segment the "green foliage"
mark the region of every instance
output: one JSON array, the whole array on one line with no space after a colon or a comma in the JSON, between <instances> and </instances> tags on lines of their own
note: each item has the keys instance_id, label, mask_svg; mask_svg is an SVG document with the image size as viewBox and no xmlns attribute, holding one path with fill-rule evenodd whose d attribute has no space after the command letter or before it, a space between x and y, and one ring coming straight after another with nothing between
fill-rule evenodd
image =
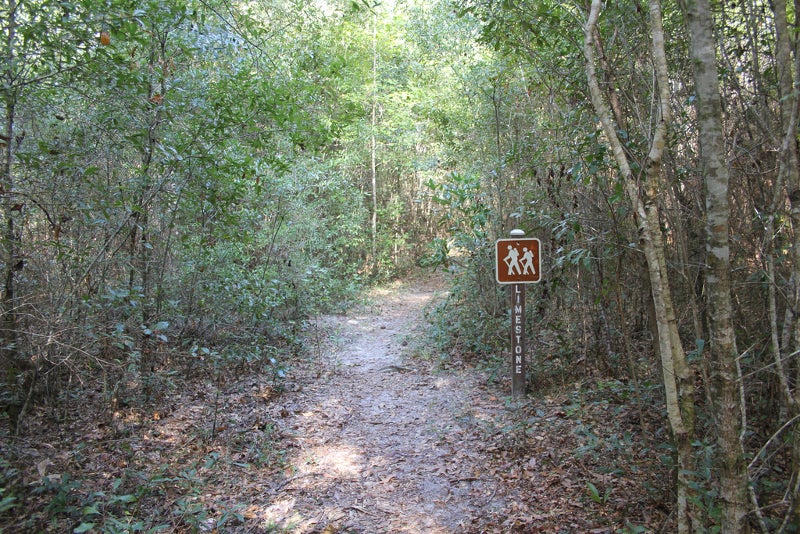
<instances>
[{"instance_id":1,"label":"green foliage","mask_svg":"<svg viewBox=\"0 0 800 534\"><path fill-rule=\"evenodd\" d=\"M30 319L19 331L30 353L44 354L56 372L85 374L99 364L111 380L124 375L132 380L123 383L148 388L174 370L162 368L183 361L198 363L196 358L172 358L166 355L200 345L213 351L235 339L251 338L244 360L269 362L275 376L282 373L289 353L281 347L298 343L299 326L307 316L345 306L361 287L368 215L358 175L344 163L342 131L364 118L357 104L364 67L352 54L359 42L341 45L339 32L316 7L298 2L279 2L231 10L210 3L152 1L138 4L118 0L108 3L26 2L19 12L15 53L21 61L4 65L9 76L23 85L2 85L19 137L13 153L14 198L25 200L25 214L16 222L27 267L16 291ZM406 235L386 230L386 251L407 247ZM40 332L60 331L57 344L70 350L58 351L42 346ZM26 62L25 79L9 71ZM399 220L403 207L393 204L390 216Z\"/></svg>"},{"instance_id":2,"label":"green foliage","mask_svg":"<svg viewBox=\"0 0 800 534\"><path fill-rule=\"evenodd\" d=\"M19 473L5 457L0 456L0 517L14 513L14 509L19 507L22 503L20 501L18 484L20 483Z\"/></svg>"},{"instance_id":3,"label":"green foliage","mask_svg":"<svg viewBox=\"0 0 800 534\"><path fill-rule=\"evenodd\" d=\"M719 525L721 511L719 490L714 480L715 446L698 440L692 444L696 460L695 469L686 473L690 481L689 483L690 489L689 498L697 511L705 516L701 520L705 525L709 525L708 532L715 533L721 532Z\"/></svg>"},{"instance_id":4,"label":"green foliage","mask_svg":"<svg viewBox=\"0 0 800 534\"><path fill-rule=\"evenodd\" d=\"M466 275L453 279L453 287L447 299L437 305L432 316L434 323L433 338L442 353L464 358L483 360L488 358L490 362L501 350L506 348L509 319L502 309L489 307L492 301L507 300L502 298L502 293L484 282L471 279Z\"/></svg>"},{"instance_id":5,"label":"green foliage","mask_svg":"<svg viewBox=\"0 0 800 534\"><path fill-rule=\"evenodd\" d=\"M480 179L475 176L467 176L456 173L450 173L442 182L436 182L430 179L426 184L431 191L434 202L442 208L439 223L452 238L454 247L472 253L486 247L489 237L488 233L491 213Z\"/></svg>"},{"instance_id":6,"label":"green foliage","mask_svg":"<svg viewBox=\"0 0 800 534\"><path fill-rule=\"evenodd\" d=\"M315 314L344 308L364 284L398 275L425 254L422 265L447 269L454 287L434 314L433 345L437 354L460 354L479 361L499 377L508 328L507 298L494 279L493 242L516 226L543 240L545 280L529 292L530 378L539 385L565 384L578 377L600 378L606 396L647 396L658 366L653 356L649 296L635 219L586 93L582 47L585 7L574 2L517 0L397 3L280 0L234 5L220 1L35 0L0 4L1 201L0 267L4 286L2 362L13 397L23 397L24 366L42 370L51 400L73 398L63 384L102 389L105 402L143 402L170 390L176 372L216 374L225 366L261 372L277 387L301 349L303 322ZM720 72L731 139L732 257L739 342L758 357L740 357L751 428L746 446L776 430L774 382L771 350L790 355L796 347L773 347L766 303L773 291L777 315L794 308L786 282L792 279L792 226L777 174L781 107L792 100L778 85L774 16L765 2L718 5ZM702 370L703 308L703 195L697 162L693 86L682 10L664 3L675 117L661 189L652 200L660 206L671 281L690 363ZM646 169L655 97L648 19L638 2L606 3L598 28L599 73L616 98L617 129L635 176ZM38 491L53 497L50 513L70 515L80 531L157 529L133 512L142 499L168 483L188 491L173 519L193 529L210 519L190 493L198 477L169 476L169 481L145 482L142 495L130 487L76 500L83 484L65 477L42 484ZM712 524L716 519L710 445L697 444L696 505ZM4 463L0 514L15 514L23 506L16 473ZM599 440L595 427L584 426L582 455L602 455L625 447L625 435ZM770 473L758 480L758 495L780 494L788 467L769 460ZM586 485L589 500L609 500L605 487ZM266 441L247 455L271 461ZM374 200L370 189L373 156L378 181ZM376 235L369 228L375 199ZM584 407L576 398L569 414Z\"/></svg>"},{"instance_id":7,"label":"green foliage","mask_svg":"<svg viewBox=\"0 0 800 534\"><path fill-rule=\"evenodd\" d=\"M77 525L72 532L101 532L109 534L128 532L158 532L177 524L197 529L209 521L219 528L231 522L242 521L237 506L220 514L214 514L215 519L210 519L211 513L197 498L200 490L208 481L198 473L198 466L190 466L173 475L165 467L159 472L150 475L129 470L123 477L114 479L107 491L83 491L86 483L63 475L54 478L45 477L33 493L46 495L49 501L46 513L51 520L62 521L65 517L71 519ZM179 495L170 507L170 517L155 513L156 509L149 509L166 493ZM207 460L203 469L213 471L214 463Z\"/></svg>"},{"instance_id":8,"label":"green foliage","mask_svg":"<svg viewBox=\"0 0 800 534\"><path fill-rule=\"evenodd\" d=\"M605 491L601 493L595 485L595 484L591 482L586 482L587 492L589 496L596 504L605 505L609 500L613 492L613 487L609 486Z\"/></svg>"},{"instance_id":9,"label":"green foliage","mask_svg":"<svg viewBox=\"0 0 800 534\"><path fill-rule=\"evenodd\" d=\"M198 531L210 528L224 530L232 528L244 521L243 509L247 505L236 501L212 507L201 497L222 481L233 475L230 470L273 468L282 464L283 452L277 449L276 434L270 424L261 429L240 433L229 443L231 454L222 454L215 450L196 456L189 462L168 462L144 469L131 466L123 470L108 466L104 472L83 479L65 474L44 476L36 482L27 484L22 504L32 504L40 499L48 505L42 510L29 508L25 513L17 515L18 522L3 522L16 530L33 531L52 529L67 532L100 532L108 534L178 530ZM3 481L9 491L19 483L19 476L3 461ZM130 447L130 442L124 440L117 445L122 449L128 447L131 458L136 454ZM6 508L0 514L3 518L14 510Z\"/></svg>"},{"instance_id":10,"label":"green foliage","mask_svg":"<svg viewBox=\"0 0 800 534\"><path fill-rule=\"evenodd\" d=\"M433 243L432 252L424 263L434 267L441 266L450 270L453 274L451 291L446 300L439 304L435 314L438 343L443 351L464 356L481 358L497 351L505 340L503 327L508 324L508 312L503 304L502 292L494 280L494 252L493 243L490 239L492 212L482 191L480 180L475 177L451 173L442 182L429 181L427 185L439 210L439 224L447 231L448 239L440 238Z\"/></svg>"}]
</instances>

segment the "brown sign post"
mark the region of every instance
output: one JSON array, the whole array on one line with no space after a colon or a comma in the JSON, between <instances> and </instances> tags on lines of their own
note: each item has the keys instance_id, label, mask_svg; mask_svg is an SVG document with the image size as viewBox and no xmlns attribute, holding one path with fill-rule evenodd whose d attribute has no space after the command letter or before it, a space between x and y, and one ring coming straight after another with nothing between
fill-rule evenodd
<instances>
[{"instance_id":1,"label":"brown sign post","mask_svg":"<svg viewBox=\"0 0 800 534\"><path fill-rule=\"evenodd\" d=\"M525 284L539 282L541 277L540 270L540 256L541 244L537 238L524 238L523 230L511 230L511 239L501 239L497 240L495 249L497 282L501 284L510 284L511 298L511 340L512 372L512 394L515 398L523 396L526 390L525 337Z\"/></svg>"}]
</instances>

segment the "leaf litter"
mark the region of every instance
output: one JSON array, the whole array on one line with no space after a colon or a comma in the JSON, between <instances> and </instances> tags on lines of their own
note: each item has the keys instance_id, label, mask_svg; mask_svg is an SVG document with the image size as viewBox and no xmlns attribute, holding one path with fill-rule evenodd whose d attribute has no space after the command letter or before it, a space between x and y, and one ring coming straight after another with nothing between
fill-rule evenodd
<instances>
[{"instance_id":1,"label":"leaf litter","mask_svg":"<svg viewBox=\"0 0 800 534\"><path fill-rule=\"evenodd\" d=\"M514 403L506 397L510 386L505 379L489 384L485 374L464 362L454 362L446 368L412 353L425 339L424 308L445 293L440 279L388 286L373 292L368 302L343 315L325 316L311 323L309 357L292 369L282 388L258 373L242 373L219 379L183 383L155 410L120 409L113 417L74 417L54 433L43 410L33 416L27 436L15 444L3 443L3 456L12 455L25 466L5 482L21 488L48 488L25 496L25 504L0 514L0 527L8 531L109 531L108 524L127 522L130 532L150 529L171 532L413 533L590 532L648 532L669 530L668 473L627 404L610 402L586 384L576 384L573 390ZM64 498L63 511L52 504Z\"/></svg>"}]
</instances>

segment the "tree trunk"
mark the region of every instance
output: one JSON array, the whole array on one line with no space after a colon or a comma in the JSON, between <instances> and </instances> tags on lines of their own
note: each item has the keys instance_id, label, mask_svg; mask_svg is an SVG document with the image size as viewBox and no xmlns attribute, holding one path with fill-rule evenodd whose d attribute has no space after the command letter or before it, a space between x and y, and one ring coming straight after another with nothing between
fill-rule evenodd
<instances>
[{"instance_id":1,"label":"tree trunk","mask_svg":"<svg viewBox=\"0 0 800 534\"><path fill-rule=\"evenodd\" d=\"M788 359L794 347L800 346L800 340L795 338L797 321L800 316L800 174L797 139L798 119L798 98L794 88L800 85L797 79L798 73L797 58L792 41L789 25L786 0L774 0L771 4L774 16L776 31L776 64L779 69L778 75L781 128L778 180L775 187L767 238L771 240L774 233L774 222L779 206L785 202L785 191L788 191L794 243L792 248L793 258L789 294L785 314L782 344L778 338L776 294L773 255L769 248L770 284L769 299L775 366L781 388L782 399L789 419L800 415L800 389L795 388L793 392L790 383L797 383L796 377L792 380L783 364L784 358ZM792 481L800 481L800 427L795 424L793 432L793 458ZM797 483L792 483L792 508L790 512L794 524L800 524L800 497Z\"/></svg>"},{"instance_id":2,"label":"tree trunk","mask_svg":"<svg viewBox=\"0 0 800 534\"><path fill-rule=\"evenodd\" d=\"M687 19L691 37L691 55L693 59L700 154L700 167L704 179L706 199L706 276L710 350L709 363L717 446L717 462L721 510L721 530L727 533L744 532L747 527L748 499L747 495L748 481L742 442L743 429L743 408L739 390L741 373L739 368L732 313L730 267L729 226L729 173L726 160L722 124L722 109L717 70L716 49L713 20L709 0L688 1Z\"/></svg>"},{"instance_id":3,"label":"tree trunk","mask_svg":"<svg viewBox=\"0 0 800 534\"><path fill-rule=\"evenodd\" d=\"M596 73L594 47L598 41L595 34L603 0L592 0L584 36L584 51L588 84L593 105L599 117L624 183L625 188L633 207L647 264L656 319L658 352L660 354L668 420L677 447L677 516L678 532L687 533L691 530L690 497L690 473L694 471L691 442L694 431L694 387L691 371L680 341L670 287L668 280L659 208L656 200L661 184L661 166L671 117L669 86L660 1L654 0L649 1L650 20L652 35L652 48L657 84L657 115L652 122L655 127L641 185L633 173L623 146L617 134L618 128L612 117L610 106L606 103Z\"/></svg>"},{"instance_id":4,"label":"tree trunk","mask_svg":"<svg viewBox=\"0 0 800 534\"><path fill-rule=\"evenodd\" d=\"M376 271L378 266L377 249L377 233L378 211L377 188L376 136L375 132L377 125L377 21L377 15L373 13L373 33L372 37L373 55L372 74L373 78L371 120L370 154L371 162L371 197L372 201L371 212L371 267Z\"/></svg>"},{"instance_id":5,"label":"tree trunk","mask_svg":"<svg viewBox=\"0 0 800 534\"><path fill-rule=\"evenodd\" d=\"M18 316L16 307L15 282L15 271L22 266L19 250L20 244L14 220L16 200L13 195L15 189L13 165L15 136L15 117L18 94L18 89L14 87L15 73L14 66L18 59L15 55L17 5L15 0L10 0L8 4L8 12L11 18L5 23L4 62L0 83L3 87L4 122L0 146L3 155L0 179L0 204L3 221L0 233L0 259L3 265L3 277L2 296L0 300L0 352L5 379L8 385L16 384L17 374L27 366L28 362L22 360L18 347Z\"/></svg>"}]
</instances>

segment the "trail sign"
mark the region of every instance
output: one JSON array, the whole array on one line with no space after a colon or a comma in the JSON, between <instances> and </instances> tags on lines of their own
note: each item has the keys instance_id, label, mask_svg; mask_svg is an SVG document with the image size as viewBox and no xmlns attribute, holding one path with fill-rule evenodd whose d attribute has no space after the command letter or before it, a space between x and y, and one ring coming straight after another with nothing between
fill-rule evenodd
<instances>
[{"instance_id":1,"label":"trail sign","mask_svg":"<svg viewBox=\"0 0 800 534\"><path fill-rule=\"evenodd\" d=\"M495 249L497 282L501 284L510 284L511 306L511 362L512 394L515 399L524 396L526 392L526 368L525 355L526 351L525 330L525 284L539 282L541 278L540 261L541 244L538 238L525 238L523 230L515 229L510 232L511 238L497 240Z\"/></svg>"},{"instance_id":2,"label":"trail sign","mask_svg":"<svg viewBox=\"0 0 800 534\"><path fill-rule=\"evenodd\" d=\"M498 239L495 246L496 266L496 279L499 284L516 284L537 283L541 280L540 267L540 254L541 246L538 238L513 237L506 239Z\"/></svg>"}]
</instances>

